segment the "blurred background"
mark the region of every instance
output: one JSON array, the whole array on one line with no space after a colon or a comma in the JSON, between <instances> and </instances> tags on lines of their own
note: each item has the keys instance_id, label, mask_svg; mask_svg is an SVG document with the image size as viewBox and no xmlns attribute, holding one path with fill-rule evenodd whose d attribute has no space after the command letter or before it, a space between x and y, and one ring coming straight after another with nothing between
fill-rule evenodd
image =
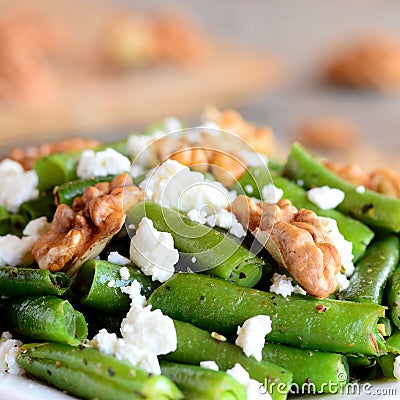
<instances>
[{"instance_id":1,"label":"blurred background","mask_svg":"<svg viewBox=\"0 0 400 400\"><path fill-rule=\"evenodd\" d=\"M400 2L395 0L338 0L334 2L315 0L290 1L254 0L249 3L237 0L175 0L169 1L93 0L82 2L38 0L23 1L1 1L0 33L0 133L3 155L16 145L30 145L71 136L97 137L101 140L114 140L143 127L150 122L173 114L189 124L199 123L204 105L213 104L220 108L236 108L247 120L273 128L279 149L284 149L296 138L320 153L357 161L372 166L380 162L400 168L397 155L400 145Z\"/></svg>"}]
</instances>

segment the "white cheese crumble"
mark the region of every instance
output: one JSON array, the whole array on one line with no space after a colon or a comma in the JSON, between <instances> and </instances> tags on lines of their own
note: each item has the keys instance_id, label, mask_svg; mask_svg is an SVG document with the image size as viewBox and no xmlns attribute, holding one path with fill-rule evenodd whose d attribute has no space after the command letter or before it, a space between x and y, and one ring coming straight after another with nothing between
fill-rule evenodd
<instances>
[{"instance_id":1,"label":"white cheese crumble","mask_svg":"<svg viewBox=\"0 0 400 400\"><path fill-rule=\"evenodd\" d=\"M169 134L180 130L183 128L181 123L176 117L167 117L162 122L163 128L155 130L155 131L148 135L130 135L127 140L126 150L134 164L140 166L150 168L158 164L158 157L155 146L150 146L154 141Z\"/></svg>"},{"instance_id":2,"label":"white cheese crumble","mask_svg":"<svg viewBox=\"0 0 400 400\"><path fill-rule=\"evenodd\" d=\"M101 329L99 332L90 342L93 347L106 354L113 355L120 360L125 361L136 367L140 368L148 372L159 376L161 373L157 355L145 351L135 346L128 344L122 339L117 337L115 333L108 333L106 329Z\"/></svg>"},{"instance_id":3,"label":"white cheese crumble","mask_svg":"<svg viewBox=\"0 0 400 400\"><path fill-rule=\"evenodd\" d=\"M294 282L292 278L282 274L274 273L271 280L272 284L270 288L270 292L281 295L285 298L293 293L299 294L306 295L306 291L298 285L294 286L292 282Z\"/></svg>"},{"instance_id":4,"label":"white cheese crumble","mask_svg":"<svg viewBox=\"0 0 400 400\"><path fill-rule=\"evenodd\" d=\"M361 185L358 185L355 190L356 192L360 194L364 193L366 189L365 186Z\"/></svg>"},{"instance_id":5,"label":"white cheese crumble","mask_svg":"<svg viewBox=\"0 0 400 400\"><path fill-rule=\"evenodd\" d=\"M128 268L124 266L120 268L119 273L121 277L121 279L126 280L128 280L130 277L130 272Z\"/></svg>"},{"instance_id":6,"label":"white cheese crumble","mask_svg":"<svg viewBox=\"0 0 400 400\"><path fill-rule=\"evenodd\" d=\"M130 258L142 271L146 275L151 275L153 281L157 280L161 282L167 281L175 272L174 265L179 261L179 253L174 247L174 243L172 235L168 232L160 232L155 229L152 221L145 216L140 222L135 235L132 237L130 247Z\"/></svg>"},{"instance_id":7,"label":"white cheese crumble","mask_svg":"<svg viewBox=\"0 0 400 400\"><path fill-rule=\"evenodd\" d=\"M298 186L303 187L304 185L304 180L300 179L299 178L296 182Z\"/></svg>"},{"instance_id":8,"label":"white cheese crumble","mask_svg":"<svg viewBox=\"0 0 400 400\"><path fill-rule=\"evenodd\" d=\"M136 178L141 175L144 174L145 170L143 166L136 163L134 164L133 164L129 170L129 174L132 178Z\"/></svg>"},{"instance_id":9,"label":"white cheese crumble","mask_svg":"<svg viewBox=\"0 0 400 400\"><path fill-rule=\"evenodd\" d=\"M328 186L323 186L321 187L316 187L311 189L307 191L307 197L309 201L316 205L320 208L324 210L333 209L343 202L345 195L343 191L339 189L335 188L331 188Z\"/></svg>"},{"instance_id":10,"label":"white cheese crumble","mask_svg":"<svg viewBox=\"0 0 400 400\"><path fill-rule=\"evenodd\" d=\"M126 149L129 155L135 166L140 166L143 168L147 168L154 167L158 162L158 157L151 143L158 138L153 135L130 135L127 140ZM138 170L133 169L131 173L135 174Z\"/></svg>"},{"instance_id":11,"label":"white cheese crumble","mask_svg":"<svg viewBox=\"0 0 400 400\"><path fill-rule=\"evenodd\" d=\"M146 199L153 201L165 207L176 208L186 212L193 209L199 210L203 210L209 213L225 208L229 205L230 196L227 190L221 183L213 181L205 181L203 174L192 171L187 167L175 160L167 160L156 168L149 171L144 180L140 183L139 187L145 191Z\"/></svg>"},{"instance_id":12,"label":"white cheese crumble","mask_svg":"<svg viewBox=\"0 0 400 400\"><path fill-rule=\"evenodd\" d=\"M111 288L116 286L116 281L114 279L110 280L107 284L107 286Z\"/></svg>"},{"instance_id":13,"label":"white cheese crumble","mask_svg":"<svg viewBox=\"0 0 400 400\"><path fill-rule=\"evenodd\" d=\"M173 321L170 317L162 314L161 310L157 309L152 312L150 304L143 309L132 307L121 323L121 334L126 343L133 345L149 353L160 355L166 354L176 350L177 346L177 336Z\"/></svg>"},{"instance_id":14,"label":"white cheese crumble","mask_svg":"<svg viewBox=\"0 0 400 400\"><path fill-rule=\"evenodd\" d=\"M238 336L235 343L238 347L241 347L246 356L255 358L257 361L261 361L262 357L262 350L265 344L265 336L272 331L270 316L266 315L258 315L248 319L244 322L242 327L238 326L237 332Z\"/></svg>"},{"instance_id":15,"label":"white cheese crumble","mask_svg":"<svg viewBox=\"0 0 400 400\"><path fill-rule=\"evenodd\" d=\"M340 272L335 275L336 280L337 288L338 291L342 291L348 288L350 283L345 274L343 274Z\"/></svg>"},{"instance_id":16,"label":"white cheese crumble","mask_svg":"<svg viewBox=\"0 0 400 400\"><path fill-rule=\"evenodd\" d=\"M263 384L253 379L251 379L249 373L238 363L236 363L233 368L227 370L226 372L235 379L246 388L247 399L256 400L271 400L271 396L267 391Z\"/></svg>"},{"instance_id":17,"label":"white cheese crumble","mask_svg":"<svg viewBox=\"0 0 400 400\"><path fill-rule=\"evenodd\" d=\"M230 212L225 209L220 209L217 213L209 215L206 219L207 224L212 227L217 226L227 230L233 235L240 238L246 235L246 232L241 224L237 220L236 216Z\"/></svg>"},{"instance_id":18,"label":"white cheese crumble","mask_svg":"<svg viewBox=\"0 0 400 400\"><path fill-rule=\"evenodd\" d=\"M340 255L342 268L344 270L347 277L352 275L354 271L354 267L353 260L354 256L352 252L353 247L352 242L347 241L344 237L340 232L337 225L337 221L335 219L324 217L318 217L324 226L326 232L334 245L337 249Z\"/></svg>"},{"instance_id":19,"label":"white cheese crumble","mask_svg":"<svg viewBox=\"0 0 400 400\"><path fill-rule=\"evenodd\" d=\"M16 360L19 350L23 343L18 340L12 339L11 333L7 332L3 332L0 338L0 372L7 372L14 375L19 375L24 373L24 371L18 364Z\"/></svg>"},{"instance_id":20,"label":"white cheese crumble","mask_svg":"<svg viewBox=\"0 0 400 400\"><path fill-rule=\"evenodd\" d=\"M267 166L268 162L268 158L263 154L248 150L244 149L239 151L239 154L240 158L244 161L247 166L252 167Z\"/></svg>"},{"instance_id":21,"label":"white cheese crumble","mask_svg":"<svg viewBox=\"0 0 400 400\"><path fill-rule=\"evenodd\" d=\"M219 371L219 368L216 362L211 360L207 361L201 361L200 363L200 367L207 369L213 370L215 371Z\"/></svg>"},{"instance_id":22,"label":"white cheese crumble","mask_svg":"<svg viewBox=\"0 0 400 400\"><path fill-rule=\"evenodd\" d=\"M282 197L284 193L283 190L277 187L273 184L269 183L262 188L262 200L271 203L277 203Z\"/></svg>"},{"instance_id":23,"label":"white cheese crumble","mask_svg":"<svg viewBox=\"0 0 400 400\"><path fill-rule=\"evenodd\" d=\"M84 150L80 157L77 169L77 176L81 179L90 179L94 177L110 175L115 175L126 172L130 169L131 162L128 158L111 148L108 148L103 151L96 152L92 150Z\"/></svg>"},{"instance_id":24,"label":"white cheese crumble","mask_svg":"<svg viewBox=\"0 0 400 400\"><path fill-rule=\"evenodd\" d=\"M131 301L130 306L142 309L146 306L147 300L141 293L141 285L137 280L133 280L129 286L121 286L120 289L122 293L126 294L130 297Z\"/></svg>"},{"instance_id":25,"label":"white cheese crumble","mask_svg":"<svg viewBox=\"0 0 400 400\"><path fill-rule=\"evenodd\" d=\"M114 264L123 266L128 265L131 263L130 259L121 255L118 251L112 251L114 252L110 252L107 258L107 261Z\"/></svg>"},{"instance_id":26,"label":"white cheese crumble","mask_svg":"<svg viewBox=\"0 0 400 400\"><path fill-rule=\"evenodd\" d=\"M254 191L253 185L252 187L250 184L246 184L248 185L245 185L245 191L250 194L252 194Z\"/></svg>"},{"instance_id":27,"label":"white cheese crumble","mask_svg":"<svg viewBox=\"0 0 400 400\"><path fill-rule=\"evenodd\" d=\"M205 211L194 209L192 209L187 212L188 219L189 218L191 221L196 222L201 224L205 224L206 222L207 213Z\"/></svg>"},{"instance_id":28,"label":"white cheese crumble","mask_svg":"<svg viewBox=\"0 0 400 400\"><path fill-rule=\"evenodd\" d=\"M395 361L394 359L393 370L393 374L395 378L399 381L400 381L400 356L396 356Z\"/></svg>"},{"instance_id":29,"label":"white cheese crumble","mask_svg":"<svg viewBox=\"0 0 400 400\"><path fill-rule=\"evenodd\" d=\"M114 334L109 333L103 328L89 343L95 348L107 354L111 354L121 360L126 361L132 365L153 374L161 374L160 366L157 356L177 350L177 337L175 327L172 319L164 314L159 310L151 311L151 305L146 306L146 298L141 295L141 284L135 279L129 287L120 287L121 291L128 294L131 299L131 307L121 324L120 331L123 338L119 338Z\"/></svg>"},{"instance_id":30,"label":"white cheese crumble","mask_svg":"<svg viewBox=\"0 0 400 400\"><path fill-rule=\"evenodd\" d=\"M20 238L14 235L8 234L4 236L0 236L0 265L13 267L16 266L25 266L30 265L34 261L32 253L33 248L43 234L47 232L50 228L50 223L48 223L46 217L41 217L29 222L23 231L24 236Z\"/></svg>"},{"instance_id":31,"label":"white cheese crumble","mask_svg":"<svg viewBox=\"0 0 400 400\"><path fill-rule=\"evenodd\" d=\"M7 158L0 162L0 205L7 209L9 211L14 213L17 212L22 203L39 197L39 190L37 189L38 181L38 176L34 170L26 171L23 169L22 165L15 161Z\"/></svg>"}]
</instances>

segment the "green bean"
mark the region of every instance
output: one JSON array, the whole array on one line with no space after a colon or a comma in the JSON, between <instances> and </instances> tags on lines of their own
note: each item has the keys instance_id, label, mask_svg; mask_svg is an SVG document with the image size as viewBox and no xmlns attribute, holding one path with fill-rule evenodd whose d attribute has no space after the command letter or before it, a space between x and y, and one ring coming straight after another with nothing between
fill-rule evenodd
<instances>
[{"instance_id":1,"label":"green bean","mask_svg":"<svg viewBox=\"0 0 400 400\"><path fill-rule=\"evenodd\" d=\"M164 207L152 202L147 201L138 204L127 213L127 223L138 225L143 217L149 217L157 230L169 232L173 237L175 247L181 252L185 253L190 257L195 256L196 262L191 264L191 269L197 272L204 272L233 282L241 286L254 286L261 279L263 261L238 243L226 235L211 228L190 220L177 211Z\"/></svg>"},{"instance_id":2,"label":"green bean","mask_svg":"<svg viewBox=\"0 0 400 400\"><path fill-rule=\"evenodd\" d=\"M266 385L268 391L271 395L273 400L281 400L286 399L286 395L289 391L292 380L292 373L288 370L268 361L258 361L251 357L247 357L240 348L226 341L221 341L216 339L211 336L210 332L203 330L191 324L175 320L174 323L177 335L177 350L163 357L166 360L181 363L199 365L201 361L206 361L210 360L215 361L221 370L228 370L238 363L249 373L250 377Z\"/></svg>"},{"instance_id":3,"label":"green bean","mask_svg":"<svg viewBox=\"0 0 400 400\"><path fill-rule=\"evenodd\" d=\"M384 377L389 378L394 378L393 370L394 366L394 362L397 355L390 353L388 354L378 358L377 361L381 368Z\"/></svg>"},{"instance_id":4,"label":"green bean","mask_svg":"<svg viewBox=\"0 0 400 400\"><path fill-rule=\"evenodd\" d=\"M307 349L328 351L340 353L355 353L377 355L385 351L384 340L377 328L378 318L384 316L385 308L375 304L313 298L293 295L286 299L281 296L248 288L239 287L228 282L203 275L178 273L154 291L149 300L150 304L172 318L193 324L201 328L218 332L224 335L235 335L238 326L240 326L249 318L260 314L269 315L272 321L272 331L268 336L268 340Z\"/></svg>"},{"instance_id":5,"label":"green bean","mask_svg":"<svg viewBox=\"0 0 400 400\"><path fill-rule=\"evenodd\" d=\"M76 152L60 153L55 153L40 158L35 161L34 169L38 176L39 180L38 187L40 191L49 191L55 186L77 179L76 170L81 153L81 151L74 151Z\"/></svg>"},{"instance_id":6,"label":"green bean","mask_svg":"<svg viewBox=\"0 0 400 400\"><path fill-rule=\"evenodd\" d=\"M273 184L277 187L283 190L283 197L289 199L298 209L305 208L313 211L319 216L335 219L337 223L339 230L347 241L350 241L353 245L352 251L354 256L354 261L360 258L364 253L368 244L369 244L374 236L374 232L364 224L359 221L349 217L336 210L322 210L313 203L308 200L306 191L301 187L281 176L273 176ZM268 171L263 167L249 168L247 172L240 178L238 183L234 189L239 193L244 193L250 196L261 198L260 189L267 184L271 183ZM252 189L252 194L245 190L250 186Z\"/></svg>"},{"instance_id":7,"label":"green bean","mask_svg":"<svg viewBox=\"0 0 400 400\"><path fill-rule=\"evenodd\" d=\"M376 358L375 357L359 355L355 354L347 354L346 357L349 367L350 371L353 371L353 369L365 368L369 367L376 362Z\"/></svg>"},{"instance_id":8,"label":"green bean","mask_svg":"<svg viewBox=\"0 0 400 400\"><path fill-rule=\"evenodd\" d=\"M400 200L394 199L370 190L360 193L356 190L356 186L344 180L324 166L319 160L306 151L299 143L292 145L290 154L285 167L285 174L294 180L303 179L306 188L326 185L333 188L337 188L341 190L345 193L345 197L342 203L337 206L338 210L350 215L354 218L359 220L370 226L387 229L396 232L400 232Z\"/></svg>"},{"instance_id":9,"label":"green bean","mask_svg":"<svg viewBox=\"0 0 400 400\"><path fill-rule=\"evenodd\" d=\"M314 393L333 393L338 391L349 382L349 371L346 358L342 355L334 353L330 353L296 348L274 343L266 343L263 349L263 359L291 370L293 373L293 382L300 387L305 383L310 385L309 389Z\"/></svg>"},{"instance_id":10,"label":"green bean","mask_svg":"<svg viewBox=\"0 0 400 400\"><path fill-rule=\"evenodd\" d=\"M100 310L121 315L126 314L130 306L130 300L128 295L121 292L120 288L130 285L133 280L137 280L140 284L142 288L141 292L145 297L149 297L153 290L159 286L158 282L153 282L150 277L145 275L137 268L128 267L130 274L130 278L126 280L122 279L119 271L121 267L106 261L100 260L88 260L82 266L75 279L73 290L78 294L80 303ZM107 285L113 281L115 285Z\"/></svg>"},{"instance_id":11,"label":"green bean","mask_svg":"<svg viewBox=\"0 0 400 400\"><path fill-rule=\"evenodd\" d=\"M397 328L400 329L400 268L398 267L394 272L390 278L387 285L386 290L387 300L387 304L389 308L389 314L392 321Z\"/></svg>"},{"instance_id":12,"label":"green bean","mask_svg":"<svg viewBox=\"0 0 400 400\"><path fill-rule=\"evenodd\" d=\"M83 314L87 323L88 327L88 337L94 337L100 330L104 328L110 333L115 333L120 336L120 330L123 317L124 316L112 314L104 311L99 312L97 309L82 305L79 305L77 309Z\"/></svg>"},{"instance_id":13,"label":"green bean","mask_svg":"<svg viewBox=\"0 0 400 400\"><path fill-rule=\"evenodd\" d=\"M52 220L54 213L56 209L56 206L54 202L54 195L43 195L39 197L39 198L22 203L19 210L19 213L24 216L29 220L36 219L43 216L47 217L48 221Z\"/></svg>"},{"instance_id":14,"label":"green bean","mask_svg":"<svg viewBox=\"0 0 400 400\"><path fill-rule=\"evenodd\" d=\"M55 188L54 193L57 205L60 204L66 204L71 207L75 198L79 196L82 196L84 191L87 187L92 186L100 182L110 182L114 179L115 175L110 175L106 176L98 177L92 179L83 181L81 180L76 180L65 183L62 185Z\"/></svg>"},{"instance_id":15,"label":"green bean","mask_svg":"<svg viewBox=\"0 0 400 400\"><path fill-rule=\"evenodd\" d=\"M83 150L78 151L54 153L40 158L35 161L34 167L39 179L38 187L40 191L46 191L50 190L55 186L63 184L77 179L76 171L81 154ZM102 145L93 150L100 151L108 147L110 147L123 154L126 154L126 140L122 140L116 142Z\"/></svg>"},{"instance_id":16,"label":"green bean","mask_svg":"<svg viewBox=\"0 0 400 400\"><path fill-rule=\"evenodd\" d=\"M13 235L20 237L22 236L22 233L29 220L25 215L17 214L10 214L8 220L3 220L3 225L2 229L6 232L3 233L6 235L8 234Z\"/></svg>"},{"instance_id":17,"label":"green bean","mask_svg":"<svg viewBox=\"0 0 400 400\"><path fill-rule=\"evenodd\" d=\"M395 354L400 354L400 330L396 329L390 336L387 340L386 342L388 351Z\"/></svg>"},{"instance_id":18,"label":"green bean","mask_svg":"<svg viewBox=\"0 0 400 400\"><path fill-rule=\"evenodd\" d=\"M399 239L395 235L390 235L374 242L368 247L366 253L359 261L356 266L354 274L351 277L349 287L343 291L338 293L337 297L342 300L349 300L363 302L371 302L381 304L382 302L383 292L386 285L387 281L394 271L398 264L399 260Z\"/></svg>"},{"instance_id":19,"label":"green bean","mask_svg":"<svg viewBox=\"0 0 400 400\"><path fill-rule=\"evenodd\" d=\"M0 324L3 330L7 330L21 336L32 340L49 341L77 345L87 337L87 326L83 315L77 311L75 311L69 302L53 296L27 296L4 301L0 306L0 310L2 317Z\"/></svg>"},{"instance_id":20,"label":"green bean","mask_svg":"<svg viewBox=\"0 0 400 400\"><path fill-rule=\"evenodd\" d=\"M7 235L5 234L9 233L9 217L10 217L9 213L4 207L0 206L0 236Z\"/></svg>"},{"instance_id":21,"label":"green bean","mask_svg":"<svg viewBox=\"0 0 400 400\"><path fill-rule=\"evenodd\" d=\"M114 400L178 400L182 399L182 395L178 388L166 377L149 374L122 361L91 348L73 347L64 344L48 343L24 345L17 357L17 362L32 375L47 382L51 382L54 386L71 394L85 399Z\"/></svg>"},{"instance_id":22,"label":"green bean","mask_svg":"<svg viewBox=\"0 0 400 400\"><path fill-rule=\"evenodd\" d=\"M14 268L10 267L0 267L0 296L15 297L44 294L55 295L61 296L70 287L71 279L63 272L52 273L48 270L44 270L33 268L26 268L18 267Z\"/></svg>"},{"instance_id":23,"label":"green bean","mask_svg":"<svg viewBox=\"0 0 400 400\"><path fill-rule=\"evenodd\" d=\"M172 380L180 389L186 398L193 400L247 400L246 389L234 378L222 371L216 371L193 365L187 365L163 361L160 363L162 374Z\"/></svg>"}]
</instances>

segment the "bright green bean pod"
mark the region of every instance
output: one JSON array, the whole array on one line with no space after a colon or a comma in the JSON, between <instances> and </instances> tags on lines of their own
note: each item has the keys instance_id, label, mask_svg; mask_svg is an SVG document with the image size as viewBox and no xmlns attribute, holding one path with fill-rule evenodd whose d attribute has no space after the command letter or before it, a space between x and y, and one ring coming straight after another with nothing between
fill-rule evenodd
<instances>
[{"instance_id":1,"label":"bright green bean pod","mask_svg":"<svg viewBox=\"0 0 400 400\"><path fill-rule=\"evenodd\" d=\"M344 353L355 353L377 355L385 351L384 341L377 328L378 318L385 315L385 307L368 303L359 303L329 299L320 299L293 295L287 299L275 294L237 286L225 281L199 274L186 273L178 273L154 291L149 300L154 308L158 308L172 318L193 324L203 329L214 331L230 336L236 335L237 327L242 325L248 318L258 315L269 315L272 321L272 332L268 334L267 340L308 349Z\"/></svg>"},{"instance_id":2,"label":"bright green bean pod","mask_svg":"<svg viewBox=\"0 0 400 400\"><path fill-rule=\"evenodd\" d=\"M394 378L394 374L393 371L394 367L394 363L396 356L396 355L392 353L388 353L387 355L382 356L377 359L377 361L381 368L383 376L387 378Z\"/></svg>"},{"instance_id":3,"label":"bright green bean pod","mask_svg":"<svg viewBox=\"0 0 400 400\"><path fill-rule=\"evenodd\" d=\"M301 187L281 176L273 176L273 184L277 187L283 190L283 198L289 199L298 209L305 208L313 211L319 216L330 218L334 219L337 223L339 230L347 241L351 242L353 245L352 251L354 256L354 261L360 258L364 253L368 245L374 237L374 232L364 224L336 210L323 210L308 200L306 191ZM266 185L271 182L268 171L263 167L257 167L255 168L249 168L244 175L240 178L238 183L234 189L240 193L244 193L250 196L261 198L260 190ZM252 188L252 192L245 191L250 187Z\"/></svg>"},{"instance_id":4,"label":"bright green bean pod","mask_svg":"<svg viewBox=\"0 0 400 400\"><path fill-rule=\"evenodd\" d=\"M196 262L191 265L191 269L197 272L204 272L233 282L238 285L251 287L256 285L261 278L263 261L241 245L226 235L216 230L192 221L177 211L163 207L153 202L145 201L132 208L127 215L127 223L138 225L143 217L150 218L157 230L168 232L173 236L175 248L191 257L195 256Z\"/></svg>"},{"instance_id":5,"label":"bright green bean pod","mask_svg":"<svg viewBox=\"0 0 400 400\"><path fill-rule=\"evenodd\" d=\"M337 298L343 300L348 300L360 302L371 302L381 304L384 290L388 279L391 276L399 262L399 239L395 235L391 235L376 241L369 246L365 254L359 261L356 266L354 274L351 277L349 287L343 291L338 293Z\"/></svg>"},{"instance_id":6,"label":"bright green bean pod","mask_svg":"<svg viewBox=\"0 0 400 400\"><path fill-rule=\"evenodd\" d=\"M174 383L164 376L153 375L134 367L127 363L121 361L112 356L104 354L92 348L72 347L64 344L48 343L24 345L17 358L17 362L32 375L47 382L51 382L54 386L71 394L86 399L113 400L179 400L184 397Z\"/></svg>"},{"instance_id":7,"label":"bright green bean pod","mask_svg":"<svg viewBox=\"0 0 400 400\"><path fill-rule=\"evenodd\" d=\"M36 199L25 202L21 204L19 211L20 214L24 216L29 220L36 219L43 216L47 217L49 223L52 219L56 208L53 195L43 195Z\"/></svg>"},{"instance_id":8,"label":"bright green bean pod","mask_svg":"<svg viewBox=\"0 0 400 400\"><path fill-rule=\"evenodd\" d=\"M115 175L110 175L106 176L98 177L92 179L83 181L81 180L76 180L65 183L62 185L55 188L54 193L56 200L56 204L66 204L71 207L75 198L79 196L82 196L84 191L87 187L92 186L100 182L110 182L114 179Z\"/></svg>"},{"instance_id":9,"label":"bright green bean pod","mask_svg":"<svg viewBox=\"0 0 400 400\"><path fill-rule=\"evenodd\" d=\"M0 236L7 235L5 234L9 233L10 228L9 227L10 221L9 217L10 217L9 213L4 207L0 206Z\"/></svg>"},{"instance_id":10,"label":"bright green bean pod","mask_svg":"<svg viewBox=\"0 0 400 400\"><path fill-rule=\"evenodd\" d=\"M68 301L52 296L27 296L4 301L0 306L0 312L2 317L0 323L2 329L10 331L17 335L33 340L48 341L77 345L87 337L87 324L82 314L74 309Z\"/></svg>"},{"instance_id":11,"label":"bright green bean pod","mask_svg":"<svg viewBox=\"0 0 400 400\"><path fill-rule=\"evenodd\" d=\"M38 187L40 191L46 191L51 190L54 186L61 185L67 182L72 181L77 179L76 170L79 162L80 156L83 150L78 151L54 153L47 156L41 157L35 161L34 167L39 179ZM100 151L108 147L110 147L123 154L125 154L126 140L122 140L116 142L102 145L93 150Z\"/></svg>"},{"instance_id":12,"label":"bright green bean pod","mask_svg":"<svg viewBox=\"0 0 400 400\"><path fill-rule=\"evenodd\" d=\"M121 292L121 287L130 285L133 280L137 280L140 284L142 288L141 292L145 297L149 297L152 292L159 286L159 283L151 281L151 277L145 275L137 268L128 267L130 275L129 279L125 280L121 278L120 271L121 266L116 265L106 261L100 260L88 260L81 267L75 279L73 290L78 294L80 302L85 305L96 308L100 310L121 315L126 314L130 306L130 300L128 295ZM113 285L109 284L112 281Z\"/></svg>"},{"instance_id":13,"label":"bright green bean pod","mask_svg":"<svg viewBox=\"0 0 400 400\"><path fill-rule=\"evenodd\" d=\"M238 363L248 372L251 378L256 380L265 385L273 400L282 400L286 399L292 380L292 374L288 369L282 368L281 364L277 365L276 364L265 360L260 362L251 357L247 357L240 348L226 341L221 341L216 339L211 336L210 332L203 330L191 324L175 320L174 323L177 335L177 349L163 358L166 360L179 363L199 365L201 361L206 361L210 360L215 361L221 370L228 370Z\"/></svg>"},{"instance_id":14,"label":"bright green bean pod","mask_svg":"<svg viewBox=\"0 0 400 400\"><path fill-rule=\"evenodd\" d=\"M225 372L206 369L199 366L174 363L163 361L160 364L162 374L172 380L182 392L187 399L196 400L247 400L246 390L238 381Z\"/></svg>"},{"instance_id":15,"label":"bright green bean pod","mask_svg":"<svg viewBox=\"0 0 400 400\"><path fill-rule=\"evenodd\" d=\"M396 232L400 232L400 200L392 198L386 196L370 190L360 193L356 190L356 186L344 180L324 166L317 158L312 156L306 149L296 142L292 145L290 154L285 167L285 174L294 180L301 179L304 181L304 185L308 188L316 186L319 187L326 185L333 188L337 188L341 190L345 193L345 197L342 203L338 205L337 209L342 212L348 214L370 226L382 228Z\"/></svg>"},{"instance_id":16,"label":"bright green bean pod","mask_svg":"<svg viewBox=\"0 0 400 400\"><path fill-rule=\"evenodd\" d=\"M398 267L394 272L388 282L386 289L387 300L387 304L389 308L389 314L392 321L397 328L400 329L400 268Z\"/></svg>"},{"instance_id":17,"label":"bright green bean pod","mask_svg":"<svg viewBox=\"0 0 400 400\"><path fill-rule=\"evenodd\" d=\"M393 333L388 337L386 342L388 351L395 354L400 354L400 331L399 329L395 329Z\"/></svg>"},{"instance_id":18,"label":"bright green bean pod","mask_svg":"<svg viewBox=\"0 0 400 400\"><path fill-rule=\"evenodd\" d=\"M55 186L77 179L76 170L81 153L81 151L75 151L77 152L61 153L56 153L41 157L35 161L34 169L38 176L39 180L38 187L40 191L49 191Z\"/></svg>"},{"instance_id":19,"label":"bright green bean pod","mask_svg":"<svg viewBox=\"0 0 400 400\"><path fill-rule=\"evenodd\" d=\"M309 391L313 393L327 393L331 394L337 392L349 382L349 370L346 358L340 354L309 350L296 348L274 343L266 343L263 349L263 359L291 370L293 373L293 382L300 388L307 382Z\"/></svg>"},{"instance_id":20,"label":"bright green bean pod","mask_svg":"<svg viewBox=\"0 0 400 400\"><path fill-rule=\"evenodd\" d=\"M34 268L12 267L0 267L0 296L14 297L34 295L40 295L44 294L61 296L70 287L71 281L69 277L63 272L52 273L48 270L43 270Z\"/></svg>"}]
</instances>

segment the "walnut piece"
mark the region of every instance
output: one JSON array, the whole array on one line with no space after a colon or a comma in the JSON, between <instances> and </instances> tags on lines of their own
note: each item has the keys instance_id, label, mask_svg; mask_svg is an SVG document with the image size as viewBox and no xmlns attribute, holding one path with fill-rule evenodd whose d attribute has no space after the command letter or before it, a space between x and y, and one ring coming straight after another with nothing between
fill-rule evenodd
<instances>
[{"instance_id":1,"label":"walnut piece","mask_svg":"<svg viewBox=\"0 0 400 400\"><path fill-rule=\"evenodd\" d=\"M40 146L32 146L25 148L18 147L13 149L7 157L18 162L23 166L25 170L29 170L33 168L35 161L40 157L46 156L53 153L87 149L93 148L99 145L99 141L92 139L86 139L77 137L75 138L66 139L58 142L40 144Z\"/></svg>"},{"instance_id":2,"label":"walnut piece","mask_svg":"<svg viewBox=\"0 0 400 400\"><path fill-rule=\"evenodd\" d=\"M400 198L400 173L394 171L389 169L377 169L373 170L369 173L364 172L359 166L355 164L341 165L337 163L327 162L324 164L332 171L345 180L354 184L355 185L362 185L366 188L393 198Z\"/></svg>"},{"instance_id":3,"label":"walnut piece","mask_svg":"<svg viewBox=\"0 0 400 400\"><path fill-rule=\"evenodd\" d=\"M220 111L216 108L212 106L208 106L204 112L205 116L208 120L218 124L221 130L232 133L240 137L258 152L266 155L270 155L274 148L274 136L272 130L265 126L257 127L244 119L238 112L231 110Z\"/></svg>"},{"instance_id":4,"label":"walnut piece","mask_svg":"<svg viewBox=\"0 0 400 400\"><path fill-rule=\"evenodd\" d=\"M87 259L96 257L104 248L112 237L121 229L125 221L126 212L136 204L144 199L144 194L140 189L133 185L130 177L126 174L119 174L111 183L107 182L100 183L86 188L82 196L75 198L72 208L64 204L60 204L57 208L49 231L41 237L33 249L32 254L41 269L47 269L53 272L64 270L70 276L74 275Z\"/></svg>"},{"instance_id":5,"label":"walnut piece","mask_svg":"<svg viewBox=\"0 0 400 400\"><path fill-rule=\"evenodd\" d=\"M339 252L330 239L321 222L314 212L305 209L297 210L288 199L282 199L277 204L267 203L256 203L248 197L241 195L234 200L230 207L231 211L242 225L248 228L260 243L264 246L279 265L287 269L301 287L313 296L324 298L336 290L336 274L341 270L341 258Z\"/></svg>"},{"instance_id":6,"label":"walnut piece","mask_svg":"<svg viewBox=\"0 0 400 400\"><path fill-rule=\"evenodd\" d=\"M400 90L400 40L387 34L376 34L356 40L350 42L335 53L327 63L325 71L326 78L330 83L350 86L356 88L364 88L388 91L396 91Z\"/></svg>"},{"instance_id":7,"label":"walnut piece","mask_svg":"<svg viewBox=\"0 0 400 400\"><path fill-rule=\"evenodd\" d=\"M349 152L353 150L356 143L360 136L361 136L359 128L354 124L344 119L335 117L323 117L306 120L297 127L295 134L295 139L307 147L344 152Z\"/></svg>"}]
</instances>

